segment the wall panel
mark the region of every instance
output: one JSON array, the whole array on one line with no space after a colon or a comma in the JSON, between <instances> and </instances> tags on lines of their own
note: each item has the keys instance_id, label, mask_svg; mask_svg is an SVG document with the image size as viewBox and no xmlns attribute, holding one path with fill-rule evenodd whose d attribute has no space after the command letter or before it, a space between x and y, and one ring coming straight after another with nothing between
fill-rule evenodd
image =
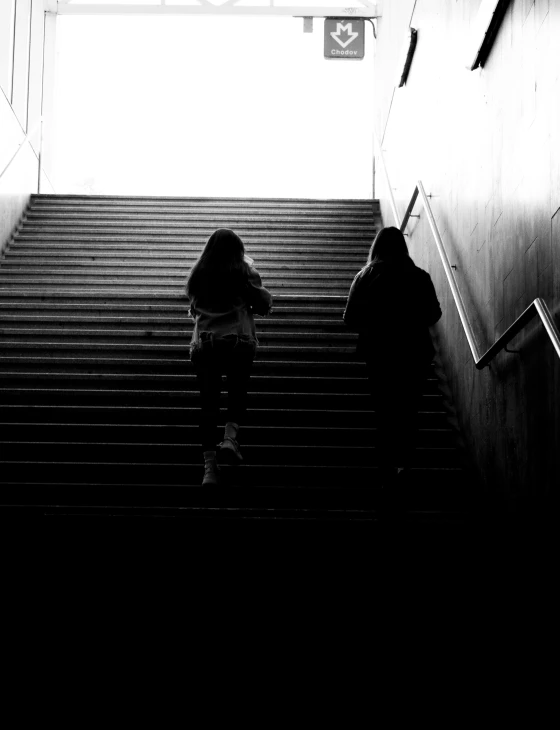
<instances>
[{"instance_id":1,"label":"wall panel","mask_svg":"<svg viewBox=\"0 0 560 730\"><path fill-rule=\"evenodd\" d=\"M0 87L8 98L11 98L12 88L13 58L13 51L15 20L15 0L3 0L0 4Z\"/></svg>"},{"instance_id":2,"label":"wall panel","mask_svg":"<svg viewBox=\"0 0 560 730\"><path fill-rule=\"evenodd\" d=\"M27 128L28 92L31 21L31 0L17 0L15 19L16 17L14 48L13 83L11 104L22 126Z\"/></svg>"},{"instance_id":3,"label":"wall panel","mask_svg":"<svg viewBox=\"0 0 560 730\"><path fill-rule=\"evenodd\" d=\"M26 149L22 149L17 157L0 180L0 254L8 242L14 229L18 222L32 192L36 192L37 178L36 157L27 144ZM0 172L2 172L25 135L5 95L0 90L0 128L2 132L0 139Z\"/></svg>"}]
</instances>

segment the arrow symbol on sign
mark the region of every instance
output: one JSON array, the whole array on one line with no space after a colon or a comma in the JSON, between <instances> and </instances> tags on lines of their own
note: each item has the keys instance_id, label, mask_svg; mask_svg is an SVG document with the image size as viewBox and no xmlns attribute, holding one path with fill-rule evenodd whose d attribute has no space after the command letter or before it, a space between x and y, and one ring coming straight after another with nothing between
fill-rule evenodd
<instances>
[{"instance_id":1,"label":"arrow symbol on sign","mask_svg":"<svg viewBox=\"0 0 560 730\"><path fill-rule=\"evenodd\" d=\"M341 23L337 23L337 28L336 32L331 32L330 34L335 41L343 48L345 48L360 35L356 32L352 32L352 23ZM348 33L348 39L343 41L340 36L345 32Z\"/></svg>"}]
</instances>

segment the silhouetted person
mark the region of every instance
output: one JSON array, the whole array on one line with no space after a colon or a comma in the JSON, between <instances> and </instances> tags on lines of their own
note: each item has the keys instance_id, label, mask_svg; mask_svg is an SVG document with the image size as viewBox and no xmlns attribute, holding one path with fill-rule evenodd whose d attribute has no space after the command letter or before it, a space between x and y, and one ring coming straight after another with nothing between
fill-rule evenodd
<instances>
[{"instance_id":1,"label":"silhouetted person","mask_svg":"<svg viewBox=\"0 0 560 730\"><path fill-rule=\"evenodd\" d=\"M379 231L371 247L366 265L356 276L351 286L343 319L350 329L359 333L357 353L366 362L371 394L377 415L379 460L382 483L389 484L395 480L405 478L411 465L417 430L417 419L421 392L435 351L428 328L440 319L442 313L430 275L415 265L409 255L404 236L398 228L388 226Z\"/></svg>"},{"instance_id":2,"label":"silhouetted person","mask_svg":"<svg viewBox=\"0 0 560 730\"><path fill-rule=\"evenodd\" d=\"M252 260L246 256L242 239L230 229L220 228L210 236L201 255L191 271L186 283L186 292L190 302L190 312L195 322L190 348L190 355L196 374L201 400L200 430L205 469L202 485L216 485L219 478L217 460L238 464L243 460L237 441L238 430L247 406L247 394L252 365L258 344L256 334L253 313L265 315L271 310L272 296L262 285L260 276L252 265ZM228 408L224 436L216 451L219 402L222 385L222 374L227 376Z\"/></svg>"}]
</instances>

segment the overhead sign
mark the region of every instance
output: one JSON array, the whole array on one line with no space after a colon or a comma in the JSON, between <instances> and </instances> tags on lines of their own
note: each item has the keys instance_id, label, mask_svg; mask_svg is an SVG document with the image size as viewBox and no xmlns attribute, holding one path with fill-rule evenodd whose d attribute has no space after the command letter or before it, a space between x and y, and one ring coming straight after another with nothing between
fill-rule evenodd
<instances>
[{"instance_id":1,"label":"overhead sign","mask_svg":"<svg viewBox=\"0 0 560 730\"><path fill-rule=\"evenodd\" d=\"M324 52L325 58L334 59L364 59L364 21L355 19L338 19L326 18L324 25Z\"/></svg>"}]
</instances>

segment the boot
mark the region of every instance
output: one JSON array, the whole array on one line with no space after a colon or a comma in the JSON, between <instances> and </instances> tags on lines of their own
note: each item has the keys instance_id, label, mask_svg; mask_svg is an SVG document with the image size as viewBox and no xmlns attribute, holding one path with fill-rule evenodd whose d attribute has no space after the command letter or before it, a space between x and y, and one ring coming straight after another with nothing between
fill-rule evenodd
<instances>
[{"instance_id":1,"label":"boot","mask_svg":"<svg viewBox=\"0 0 560 730\"><path fill-rule=\"evenodd\" d=\"M229 421L225 426L224 437L223 441L219 445L219 453L220 461L234 465L241 463L243 458L239 450L239 446L236 439L239 428L238 424Z\"/></svg>"},{"instance_id":2,"label":"boot","mask_svg":"<svg viewBox=\"0 0 560 730\"><path fill-rule=\"evenodd\" d=\"M219 482L219 468L216 459L216 451L206 451L203 453L205 464L204 463L205 471L202 486L216 486Z\"/></svg>"}]
</instances>

